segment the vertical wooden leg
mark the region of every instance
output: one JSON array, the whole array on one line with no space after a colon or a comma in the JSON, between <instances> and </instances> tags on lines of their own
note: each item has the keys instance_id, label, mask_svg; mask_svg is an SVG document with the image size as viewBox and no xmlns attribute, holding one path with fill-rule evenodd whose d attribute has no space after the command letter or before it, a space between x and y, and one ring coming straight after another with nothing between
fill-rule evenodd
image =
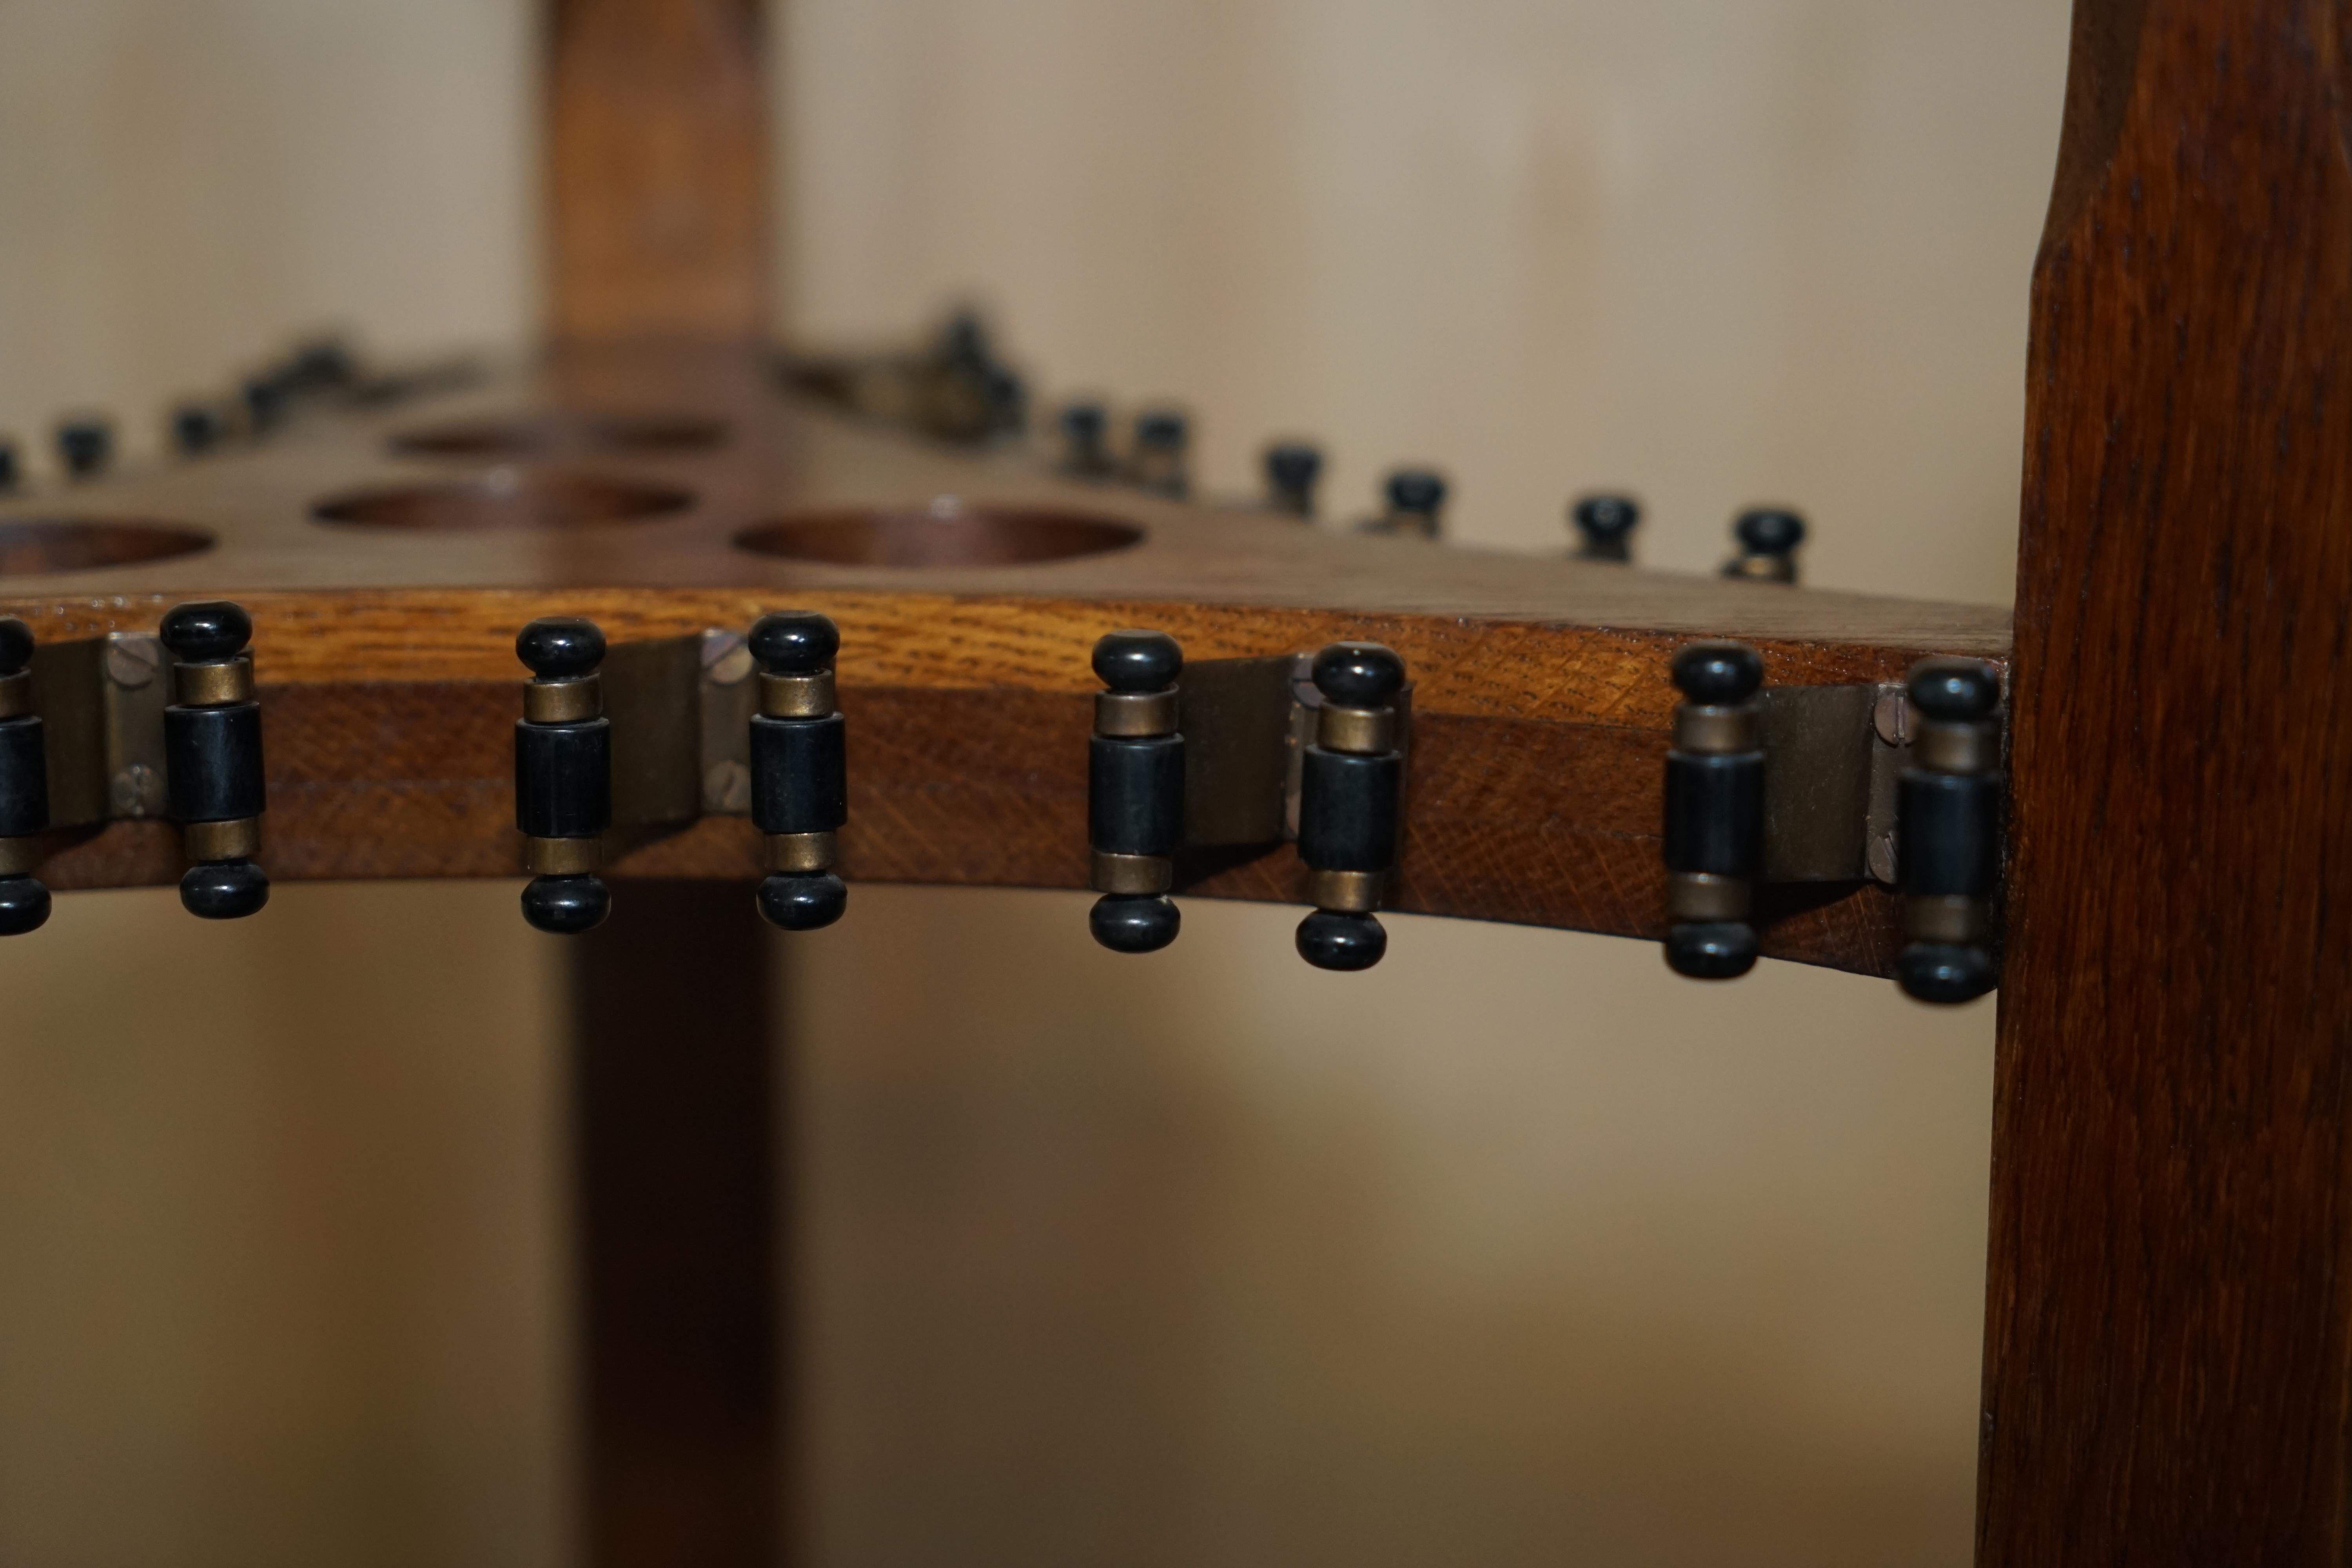
<instances>
[{"instance_id":1,"label":"vertical wooden leg","mask_svg":"<svg viewBox=\"0 0 2352 1568\"><path fill-rule=\"evenodd\" d=\"M585 1440L586 1561L599 1568L748 1568L778 1563L782 1540L778 1174L767 940L746 885L719 882L626 882L616 885L612 919L573 946L575 1145Z\"/></svg>"},{"instance_id":2,"label":"vertical wooden leg","mask_svg":"<svg viewBox=\"0 0 2352 1568\"><path fill-rule=\"evenodd\" d=\"M2339 0L2078 0L2066 121L2053 208L2035 280L2013 690L2014 823L1996 1095L1979 1555L1988 1568L2133 1563L2342 1565L2352 1544L2352 177L2346 158L2347 14Z\"/></svg>"}]
</instances>

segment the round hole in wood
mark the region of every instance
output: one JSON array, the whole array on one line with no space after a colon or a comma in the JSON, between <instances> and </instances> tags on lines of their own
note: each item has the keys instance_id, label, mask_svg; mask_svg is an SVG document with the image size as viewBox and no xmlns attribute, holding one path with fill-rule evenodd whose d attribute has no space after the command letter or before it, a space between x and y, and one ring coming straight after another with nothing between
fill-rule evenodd
<instances>
[{"instance_id":1,"label":"round hole in wood","mask_svg":"<svg viewBox=\"0 0 2352 1568\"><path fill-rule=\"evenodd\" d=\"M194 529L141 521L89 519L0 519L0 578L83 571L146 563L191 554L209 549L215 542L210 534Z\"/></svg>"},{"instance_id":2,"label":"round hole in wood","mask_svg":"<svg viewBox=\"0 0 2352 1568\"><path fill-rule=\"evenodd\" d=\"M758 554L839 565L905 568L957 568L1042 563L1102 553L1130 547L1145 537L1141 526L1079 513L1044 509L966 506L943 498L924 508L800 513L752 526L735 536L738 547Z\"/></svg>"},{"instance_id":3,"label":"round hole in wood","mask_svg":"<svg viewBox=\"0 0 2352 1568\"><path fill-rule=\"evenodd\" d=\"M498 469L478 479L376 487L333 495L315 504L313 515L322 521L375 527L430 531L563 530L601 524L644 521L692 507L694 492L674 486L588 475Z\"/></svg>"},{"instance_id":4,"label":"round hole in wood","mask_svg":"<svg viewBox=\"0 0 2352 1568\"><path fill-rule=\"evenodd\" d=\"M575 452L614 452L653 455L704 450L721 446L728 437L727 426L718 419L683 414L554 411L454 420L397 433L391 439L392 449L401 454L465 458L541 458Z\"/></svg>"}]
</instances>

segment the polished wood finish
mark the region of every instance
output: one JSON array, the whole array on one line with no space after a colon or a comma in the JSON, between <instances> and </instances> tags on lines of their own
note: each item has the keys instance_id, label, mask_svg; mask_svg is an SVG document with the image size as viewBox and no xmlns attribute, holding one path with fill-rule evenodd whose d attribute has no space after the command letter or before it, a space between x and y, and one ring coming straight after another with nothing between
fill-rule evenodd
<instances>
[{"instance_id":1,"label":"polished wood finish","mask_svg":"<svg viewBox=\"0 0 2352 1568\"><path fill-rule=\"evenodd\" d=\"M1979 1562L1990 1565L2121 1563L2338 1564L2346 1559L2352 1362L2352 1158L2347 1069L2352 1069L2352 727L2347 618L2352 597L2352 206L2342 115L2347 64L2343 7L2325 0L2080 0L2061 169L2036 277L2013 700L2014 823L1997 1089Z\"/></svg>"},{"instance_id":2,"label":"polished wood finish","mask_svg":"<svg viewBox=\"0 0 2352 1568\"><path fill-rule=\"evenodd\" d=\"M658 335L745 340L768 331L769 199L761 16L757 0L549 0L545 49L549 326L555 338L596 340Z\"/></svg>"},{"instance_id":3,"label":"polished wood finish","mask_svg":"<svg viewBox=\"0 0 2352 1568\"><path fill-rule=\"evenodd\" d=\"M1894 679L1924 653L2007 654L2004 614L1326 532L1260 512L1190 507L1054 478L1020 452L973 455L910 440L783 398L753 358L728 352L638 350L568 352L503 384L392 413L320 417L267 447L0 506L0 517L135 518L197 526L219 535L214 552L116 568L0 583L0 612L23 614L44 639L151 625L175 598L227 594L253 610L271 789L263 861L278 879L515 875L509 729L519 707L513 632L541 613L588 614L615 639L745 626L765 609L804 605L841 623L841 702L852 723L851 819L840 843L851 879L1080 888L1087 879L1084 775L1094 638L1117 625L1163 626L1196 658L1289 652L1354 636L1391 642L1417 680L1406 845L1391 903L1399 909L1654 937L1664 930L1660 789L1674 692L1664 673L1673 647L1692 635L1732 635L1758 643L1777 682ZM687 498L679 509L597 526L551 526L527 507L513 528L486 527L470 503L457 529L320 523L310 513L319 500L398 486L463 484L479 493L533 494L529 468L502 482L496 454L417 455L403 436L551 407L664 411L719 420L719 445L601 452L553 465L583 486L667 489ZM946 537L975 531L1013 540L1132 536L1127 548L1052 561L900 566L778 559L735 547L738 531L783 517L909 516ZM1873 886L1832 884L1778 891L1767 952L1885 973L1896 939L1893 900ZM646 844L618 861L618 875L756 879L757 839L742 819L711 819ZM178 874L168 834L127 823L59 853L46 873L61 889L162 880ZM1268 900L1303 896L1295 853L1277 846L1252 859L1192 866L1192 891Z\"/></svg>"},{"instance_id":4,"label":"polished wood finish","mask_svg":"<svg viewBox=\"0 0 2352 1568\"><path fill-rule=\"evenodd\" d=\"M784 1538L782 1253L774 1128L779 1120L766 931L753 914L749 889L710 882L634 881L621 889L606 925L568 943L572 976L573 1091L588 1560L598 1568L688 1563L717 1568L770 1568Z\"/></svg>"}]
</instances>

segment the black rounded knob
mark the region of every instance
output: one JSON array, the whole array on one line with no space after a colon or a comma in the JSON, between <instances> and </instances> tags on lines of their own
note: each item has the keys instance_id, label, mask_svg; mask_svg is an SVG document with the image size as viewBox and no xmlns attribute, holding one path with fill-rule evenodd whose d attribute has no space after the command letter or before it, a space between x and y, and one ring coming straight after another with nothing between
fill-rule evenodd
<instances>
[{"instance_id":1,"label":"black rounded knob","mask_svg":"<svg viewBox=\"0 0 2352 1568\"><path fill-rule=\"evenodd\" d=\"M525 921L536 929L554 934L573 935L583 933L601 924L610 912L612 896L601 879L593 875L542 876L527 884L520 899Z\"/></svg>"},{"instance_id":2,"label":"black rounded knob","mask_svg":"<svg viewBox=\"0 0 2352 1568\"><path fill-rule=\"evenodd\" d=\"M941 359L952 364L965 366L983 366L993 363L993 353L985 322L977 311L963 309L950 316L941 330L939 350Z\"/></svg>"},{"instance_id":3,"label":"black rounded knob","mask_svg":"<svg viewBox=\"0 0 2352 1568\"><path fill-rule=\"evenodd\" d=\"M1755 930L1743 922L1687 922L1671 927L1663 947L1667 963L1674 972L1689 979L1733 979L1748 973L1753 967L1759 949Z\"/></svg>"},{"instance_id":4,"label":"black rounded knob","mask_svg":"<svg viewBox=\"0 0 2352 1568\"><path fill-rule=\"evenodd\" d=\"M1754 695L1762 681L1762 659L1753 649L1736 642L1711 641L1688 644L1677 651L1672 664L1672 681L1689 701L1707 706L1727 706L1743 702Z\"/></svg>"},{"instance_id":5,"label":"black rounded knob","mask_svg":"<svg viewBox=\"0 0 2352 1568\"><path fill-rule=\"evenodd\" d=\"M356 355L341 340L331 337L313 341L299 347L289 358L282 377L293 384L305 387L331 388L352 385L359 377Z\"/></svg>"},{"instance_id":6,"label":"black rounded knob","mask_svg":"<svg viewBox=\"0 0 2352 1568\"><path fill-rule=\"evenodd\" d=\"M1904 948L1897 955L1895 969L1898 983L1906 994L1924 1002L1950 1005L1971 1001L1993 990L1996 977L1990 955L1982 949L1937 943L1914 943Z\"/></svg>"},{"instance_id":7,"label":"black rounded knob","mask_svg":"<svg viewBox=\"0 0 2352 1568\"><path fill-rule=\"evenodd\" d=\"M1440 475L1431 470L1408 468L1393 471L1386 481L1386 493L1391 509L1412 514L1433 514L1443 507L1447 492L1446 480Z\"/></svg>"},{"instance_id":8,"label":"black rounded knob","mask_svg":"<svg viewBox=\"0 0 2352 1568\"><path fill-rule=\"evenodd\" d=\"M1091 448L1099 444L1107 429L1108 416L1104 405L1095 400L1076 400L1065 405L1059 413L1059 423L1066 436L1073 444Z\"/></svg>"},{"instance_id":9,"label":"black rounded knob","mask_svg":"<svg viewBox=\"0 0 2352 1568\"><path fill-rule=\"evenodd\" d=\"M836 922L845 910L847 889L839 876L829 872L800 875L772 874L764 879L757 889L756 900L760 912L772 923L786 931L803 931L824 928Z\"/></svg>"},{"instance_id":10,"label":"black rounded knob","mask_svg":"<svg viewBox=\"0 0 2352 1568\"><path fill-rule=\"evenodd\" d=\"M1301 442L1281 442L1269 447L1263 457L1270 488L1284 494L1301 494L1311 491L1318 480L1323 464L1321 449L1311 444Z\"/></svg>"},{"instance_id":11,"label":"black rounded knob","mask_svg":"<svg viewBox=\"0 0 2352 1568\"><path fill-rule=\"evenodd\" d=\"M1153 409L1139 414L1136 420L1135 434L1138 444L1145 447L1166 448L1181 447L1186 442L1189 425L1187 416L1181 411L1171 409Z\"/></svg>"},{"instance_id":12,"label":"black rounded knob","mask_svg":"<svg viewBox=\"0 0 2352 1568\"><path fill-rule=\"evenodd\" d=\"M1350 972L1365 970L1379 963L1385 952L1385 931L1377 919L1370 914L1349 913L1318 910L1307 915L1297 929L1296 942L1298 954L1312 966L1329 971Z\"/></svg>"},{"instance_id":13,"label":"black rounded knob","mask_svg":"<svg viewBox=\"0 0 2352 1568\"><path fill-rule=\"evenodd\" d=\"M278 373L272 372L248 378L241 386L240 393L246 410L248 426L255 433L266 432L278 425L285 416L294 390Z\"/></svg>"},{"instance_id":14,"label":"black rounded knob","mask_svg":"<svg viewBox=\"0 0 2352 1568\"><path fill-rule=\"evenodd\" d=\"M18 618L0 618L0 677L15 676L28 668L34 654L35 639L28 626Z\"/></svg>"},{"instance_id":15,"label":"black rounded knob","mask_svg":"<svg viewBox=\"0 0 2352 1568\"><path fill-rule=\"evenodd\" d=\"M1574 503L1570 514L1573 524L1582 537L1591 542L1606 544L1622 541L1639 525L1643 513L1639 502L1632 497L1616 494L1596 494L1581 498Z\"/></svg>"},{"instance_id":16,"label":"black rounded knob","mask_svg":"<svg viewBox=\"0 0 2352 1568\"><path fill-rule=\"evenodd\" d=\"M96 474L107 466L112 455L113 432L110 422L100 416L83 416L66 419L58 426L56 438L59 459L70 475L79 478Z\"/></svg>"},{"instance_id":17,"label":"black rounded knob","mask_svg":"<svg viewBox=\"0 0 2352 1568\"><path fill-rule=\"evenodd\" d=\"M162 618L160 639L177 660L185 663L214 663L233 658L246 648L252 637L250 616L238 605L225 601L205 601L178 605Z\"/></svg>"},{"instance_id":18,"label":"black rounded knob","mask_svg":"<svg viewBox=\"0 0 2352 1568\"><path fill-rule=\"evenodd\" d=\"M1174 638L1161 632L1124 628L1107 634L1097 642L1092 656L1092 668L1107 688L1115 692L1139 694L1164 691L1176 683L1183 666L1181 647Z\"/></svg>"},{"instance_id":19,"label":"black rounded knob","mask_svg":"<svg viewBox=\"0 0 2352 1568\"><path fill-rule=\"evenodd\" d=\"M1735 524L1735 534L1741 546L1749 553L1770 557L1788 556L1802 543L1807 532L1805 521L1800 514L1784 509L1759 508L1741 512Z\"/></svg>"},{"instance_id":20,"label":"black rounded knob","mask_svg":"<svg viewBox=\"0 0 2352 1568\"><path fill-rule=\"evenodd\" d=\"M1172 899L1157 895L1107 895L1097 900L1089 914L1090 931L1099 944L1111 951L1125 953L1145 953L1166 948L1178 937L1181 915Z\"/></svg>"},{"instance_id":21,"label":"black rounded knob","mask_svg":"<svg viewBox=\"0 0 2352 1568\"><path fill-rule=\"evenodd\" d=\"M832 668L840 645L839 630L828 617L814 612L793 611L767 614L753 625L748 641L751 651L765 673L777 676L815 676Z\"/></svg>"},{"instance_id":22,"label":"black rounded knob","mask_svg":"<svg viewBox=\"0 0 2352 1568\"><path fill-rule=\"evenodd\" d=\"M51 894L44 884L30 875L0 877L0 936L22 935L36 930L44 924L51 912Z\"/></svg>"},{"instance_id":23,"label":"black rounded knob","mask_svg":"<svg viewBox=\"0 0 2352 1568\"><path fill-rule=\"evenodd\" d=\"M15 489L20 481L20 465L18 452L15 442L0 437L0 492Z\"/></svg>"},{"instance_id":24,"label":"black rounded knob","mask_svg":"<svg viewBox=\"0 0 2352 1568\"><path fill-rule=\"evenodd\" d=\"M579 617L543 617L529 623L516 637L517 657L539 678L551 680L580 678L595 671L607 651L604 636L594 623Z\"/></svg>"},{"instance_id":25,"label":"black rounded knob","mask_svg":"<svg viewBox=\"0 0 2352 1568\"><path fill-rule=\"evenodd\" d=\"M1327 700L1343 707L1373 709L1388 706L1403 686L1405 674L1402 659L1386 646L1367 642L1342 642L1329 645L1317 654L1312 666L1313 680Z\"/></svg>"},{"instance_id":26,"label":"black rounded knob","mask_svg":"<svg viewBox=\"0 0 2352 1568\"><path fill-rule=\"evenodd\" d=\"M222 421L216 410L209 405L193 403L181 405L173 415L171 431L173 445L182 455L194 457L205 452L216 446L223 433Z\"/></svg>"},{"instance_id":27,"label":"black rounded knob","mask_svg":"<svg viewBox=\"0 0 2352 1568\"><path fill-rule=\"evenodd\" d=\"M1999 679L1993 668L1981 660L1950 658L1924 659L1914 666L1909 676L1909 697L1914 707L1927 719L1955 723L1979 722L1990 717L2000 702Z\"/></svg>"},{"instance_id":28,"label":"black rounded knob","mask_svg":"<svg viewBox=\"0 0 2352 1568\"><path fill-rule=\"evenodd\" d=\"M190 913L206 920L227 920L247 917L258 911L268 903L270 883L260 868L247 860L201 863L189 867L181 879L180 891L184 908Z\"/></svg>"}]
</instances>

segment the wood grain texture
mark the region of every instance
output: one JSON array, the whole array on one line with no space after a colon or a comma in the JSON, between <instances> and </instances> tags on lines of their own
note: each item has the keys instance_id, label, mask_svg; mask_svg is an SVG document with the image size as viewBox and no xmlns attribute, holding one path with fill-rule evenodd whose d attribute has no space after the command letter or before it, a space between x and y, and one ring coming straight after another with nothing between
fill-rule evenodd
<instances>
[{"instance_id":1,"label":"wood grain texture","mask_svg":"<svg viewBox=\"0 0 2352 1568\"><path fill-rule=\"evenodd\" d=\"M1997 1087L1979 1562L1997 1565L2105 1563L2341 1564L2347 1554L2350 1142L2346 1134L2352 1027L2352 193L2344 140L2345 26L2335 0L2080 0L2062 164L2035 281L2013 706L2014 815Z\"/></svg>"},{"instance_id":2,"label":"wood grain texture","mask_svg":"<svg viewBox=\"0 0 2352 1568\"><path fill-rule=\"evenodd\" d=\"M546 193L550 329L557 338L611 339L657 335L751 340L767 331L768 195L759 0L551 0L546 21Z\"/></svg>"},{"instance_id":3,"label":"wood grain texture","mask_svg":"<svg viewBox=\"0 0 2352 1568\"><path fill-rule=\"evenodd\" d=\"M686 1562L718 1568L772 1568L786 1538L782 1353L790 1338L781 1282L787 1247L778 1204L777 1093L766 931L725 889L707 882L635 883L604 927L572 943L572 1071L587 1561L596 1568L644 1568Z\"/></svg>"},{"instance_id":4,"label":"wood grain texture","mask_svg":"<svg viewBox=\"0 0 2352 1568\"><path fill-rule=\"evenodd\" d=\"M1406 658L1417 681L1407 839L1392 904L1402 909L1654 937L1664 929L1658 831L1672 650L1693 635L1739 635L1759 647L1777 682L1890 680L1927 652L2007 653L2003 614L1328 533L1259 513L1193 508L1053 479L1017 453L972 456L908 441L783 402L744 354L573 349L494 388L394 415L321 418L271 447L0 506L0 526L16 516L142 517L205 528L219 538L211 552L141 565L0 581L0 612L25 616L43 639L151 627L173 600L224 594L253 611L271 795L263 862L279 879L514 875L509 731L520 704L514 632L539 614L588 615L615 641L747 625L763 611L796 605L830 614L842 626L841 700L851 723L851 811L843 868L855 879L1077 888L1085 883L1084 771L1095 638L1124 624L1164 627L1196 658L1289 653L1348 637L1387 641ZM398 437L455 418L614 407L684 411L718 420L729 439L707 450L595 454L593 473L676 488L692 502L661 520L571 529L357 529L311 521L311 503L358 486L482 480L502 459L403 457ZM924 510L942 494L960 498L948 529L1055 512L1120 525L1138 542L1112 552L1012 565L887 567L774 560L733 548L737 531L776 517ZM1891 902L1874 888L1843 885L1774 895L1767 952L1883 974L1894 941ZM61 889L163 880L178 874L168 835L126 824L62 849L45 873ZM644 842L618 863L622 875L742 879L759 874L749 826L714 820ZM1280 847L1252 860L1190 867L1195 893L1289 900L1301 889L1295 854Z\"/></svg>"}]
</instances>

